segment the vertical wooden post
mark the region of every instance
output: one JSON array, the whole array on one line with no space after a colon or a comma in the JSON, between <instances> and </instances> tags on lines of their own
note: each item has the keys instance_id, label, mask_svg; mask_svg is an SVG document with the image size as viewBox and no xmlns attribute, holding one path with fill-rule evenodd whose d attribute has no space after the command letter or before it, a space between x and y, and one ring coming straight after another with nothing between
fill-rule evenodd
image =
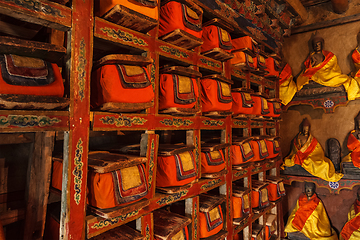
<instances>
[{"instance_id":1,"label":"vertical wooden post","mask_svg":"<svg viewBox=\"0 0 360 240\"><path fill-rule=\"evenodd\" d=\"M53 150L55 132L37 132L35 135L35 141L33 145L32 153L29 160L27 188L26 191L26 198L27 202L25 220L24 239L35 239L42 238L44 233L46 214L48 199L51 175L52 152Z\"/></svg>"},{"instance_id":2,"label":"vertical wooden post","mask_svg":"<svg viewBox=\"0 0 360 240\"><path fill-rule=\"evenodd\" d=\"M90 85L90 77L92 64L93 42L93 0L72 0L72 30L69 32L67 41L70 54L66 69L70 80L70 106L69 119L70 131L65 133L64 147L62 205L60 224L60 239L85 239L85 220L86 192L87 172L88 146L90 119L89 109L90 95L89 91Z\"/></svg>"},{"instance_id":3,"label":"vertical wooden post","mask_svg":"<svg viewBox=\"0 0 360 240\"><path fill-rule=\"evenodd\" d=\"M199 239L199 234L198 236L199 230L199 198L198 196L194 196L196 197L186 199L185 202L185 215L192 219L191 227L189 229L189 233L190 239L194 239L195 240Z\"/></svg>"},{"instance_id":4,"label":"vertical wooden post","mask_svg":"<svg viewBox=\"0 0 360 240\"><path fill-rule=\"evenodd\" d=\"M8 169L9 168L5 167L5 158L0 158L0 194L4 194L7 193L7 185L8 173ZM6 202L4 203L0 203L0 213L5 212L7 209L7 204Z\"/></svg>"},{"instance_id":5,"label":"vertical wooden post","mask_svg":"<svg viewBox=\"0 0 360 240\"><path fill-rule=\"evenodd\" d=\"M153 213L148 213L150 214L145 215L137 220L136 222L137 226L136 227L139 232L140 230L143 236L144 236L146 240L152 240L154 239L153 220Z\"/></svg>"}]
</instances>

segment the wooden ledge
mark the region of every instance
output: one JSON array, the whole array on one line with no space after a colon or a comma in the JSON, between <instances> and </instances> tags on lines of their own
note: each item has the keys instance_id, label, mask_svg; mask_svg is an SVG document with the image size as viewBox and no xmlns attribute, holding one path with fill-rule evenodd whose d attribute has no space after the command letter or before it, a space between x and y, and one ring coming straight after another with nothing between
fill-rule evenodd
<instances>
[{"instance_id":1,"label":"wooden ledge","mask_svg":"<svg viewBox=\"0 0 360 240\"><path fill-rule=\"evenodd\" d=\"M67 98L48 96L25 95L5 94L0 94L0 109L20 109L43 110L61 110L67 108L69 105L70 100Z\"/></svg>"},{"instance_id":2,"label":"wooden ledge","mask_svg":"<svg viewBox=\"0 0 360 240\"><path fill-rule=\"evenodd\" d=\"M127 112L125 113L131 112L135 112L149 108L153 107L154 105L154 101L150 101L152 102L142 103L123 103L109 102L103 104L94 110L99 111L118 112Z\"/></svg>"},{"instance_id":3,"label":"wooden ledge","mask_svg":"<svg viewBox=\"0 0 360 240\"><path fill-rule=\"evenodd\" d=\"M215 118L224 118L228 116L232 115L233 112L229 111L213 111L209 112L203 112L202 115L206 117Z\"/></svg>"},{"instance_id":4,"label":"wooden ledge","mask_svg":"<svg viewBox=\"0 0 360 240\"><path fill-rule=\"evenodd\" d=\"M230 84L234 84L234 82L232 80L225 77L219 74L214 74L210 75L207 75L202 77L201 79L212 79L223 82Z\"/></svg>"},{"instance_id":5,"label":"wooden ledge","mask_svg":"<svg viewBox=\"0 0 360 240\"><path fill-rule=\"evenodd\" d=\"M177 144L160 144L158 147L158 156L173 156L173 155L182 153L187 151L191 151L195 149L195 147L191 145Z\"/></svg>"},{"instance_id":6,"label":"wooden ledge","mask_svg":"<svg viewBox=\"0 0 360 240\"><path fill-rule=\"evenodd\" d=\"M192 69L188 67L178 66L164 66L164 68L160 69L160 73L163 74L173 74L185 76L193 78L197 78L202 77L202 74L198 71Z\"/></svg>"},{"instance_id":7,"label":"wooden ledge","mask_svg":"<svg viewBox=\"0 0 360 240\"><path fill-rule=\"evenodd\" d=\"M213 209L218 206L225 201L225 197L221 196L217 196L205 194L200 194L199 197L199 203L200 201L199 207L199 211L202 212L209 212Z\"/></svg>"},{"instance_id":8,"label":"wooden ledge","mask_svg":"<svg viewBox=\"0 0 360 240\"><path fill-rule=\"evenodd\" d=\"M126 225L122 225L122 226L112 229L102 234L92 238L90 239L94 240L141 240L145 240L145 237L138 231Z\"/></svg>"},{"instance_id":9,"label":"wooden ledge","mask_svg":"<svg viewBox=\"0 0 360 240\"><path fill-rule=\"evenodd\" d=\"M214 179L219 178L224 175L227 174L228 171L225 169L222 170L222 171L214 173L202 173L201 176L203 178L207 178Z\"/></svg>"},{"instance_id":10,"label":"wooden ledge","mask_svg":"<svg viewBox=\"0 0 360 240\"><path fill-rule=\"evenodd\" d=\"M95 62L94 62L93 66L93 70L98 68L104 65L116 64L133 65L142 66L146 66L154 62L151 58L138 55L118 54L111 54L103 57Z\"/></svg>"},{"instance_id":11,"label":"wooden ledge","mask_svg":"<svg viewBox=\"0 0 360 240\"><path fill-rule=\"evenodd\" d=\"M156 190L161 193L170 194L174 194L180 192L184 190L187 190L191 188L197 181L197 179L195 179L195 180L188 184L182 186L166 187L156 187Z\"/></svg>"},{"instance_id":12,"label":"wooden ledge","mask_svg":"<svg viewBox=\"0 0 360 240\"><path fill-rule=\"evenodd\" d=\"M231 194L235 197L241 197L246 194L250 194L251 190L249 188L243 187L236 185L233 184L233 194Z\"/></svg>"},{"instance_id":13,"label":"wooden ledge","mask_svg":"<svg viewBox=\"0 0 360 240\"><path fill-rule=\"evenodd\" d=\"M126 204L123 206L113 207L115 208L102 209L98 208L88 205L87 208L90 212L100 217L108 219L109 218L113 218L137 210L139 211L150 204L150 201L147 199L142 199L134 203Z\"/></svg>"},{"instance_id":14,"label":"wooden ledge","mask_svg":"<svg viewBox=\"0 0 360 240\"><path fill-rule=\"evenodd\" d=\"M206 238L200 238L203 240L222 240L226 238L228 234L228 232L224 230L222 230L216 234Z\"/></svg>"},{"instance_id":15,"label":"wooden ledge","mask_svg":"<svg viewBox=\"0 0 360 240\"><path fill-rule=\"evenodd\" d=\"M205 56L219 61L224 62L228 60L233 58L234 56L233 54L226 51L220 48L214 48L205 52L200 53Z\"/></svg>"},{"instance_id":16,"label":"wooden ledge","mask_svg":"<svg viewBox=\"0 0 360 240\"><path fill-rule=\"evenodd\" d=\"M203 44L203 40L192 35L188 33L181 29L177 29L158 38L161 40L167 42L176 46L184 48L189 50L194 48Z\"/></svg>"},{"instance_id":17,"label":"wooden ledge","mask_svg":"<svg viewBox=\"0 0 360 240\"><path fill-rule=\"evenodd\" d=\"M215 151L223 149L227 147L229 147L232 145L229 143L205 143L201 145L201 150L202 152L206 152Z\"/></svg>"},{"instance_id":18,"label":"wooden ledge","mask_svg":"<svg viewBox=\"0 0 360 240\"><path fill-rule=\"evenodd\" d=\"M142 157L131 155L127 155L107 152L105 151L101 151L97 152L89 152L88 157L88 167L97 173L106 173L129 167L135 166L147 162L147 158L146 157Z\"/></svg>"},{"instance_id":19,"label":"wooden ledge","mask_svg":"<svg viewBox=\"0 0 360 240\"><path fill-rule=\"evenodd\" d=\"M175 107L171 107L166 109L160 110L159 109L159 113L164 114L168 114L176 116L192 116L198 114L196 113L200 113L200 110L197 108L183 108Z\"/></svg>"}]
</instances>

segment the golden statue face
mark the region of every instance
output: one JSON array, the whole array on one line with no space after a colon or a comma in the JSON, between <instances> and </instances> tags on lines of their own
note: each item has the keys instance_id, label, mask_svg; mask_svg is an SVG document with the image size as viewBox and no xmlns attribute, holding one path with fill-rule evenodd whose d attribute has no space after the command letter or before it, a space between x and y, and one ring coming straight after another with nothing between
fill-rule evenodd
<instances>
[{"instance_id":1,"label":"golden statue face","mask_svg":"<svg viewBox=\"0 0 360 240\"><path fill-rule=\"evenodd\" d=\"M305 193L308 199L312 197L314 195L315 191L314 187L310 185L305 185Z\"/></svg>"},{"instance_id":2,"label":"golden statue face","mask_svg":"<svg viewBox=\"0 0 360 240\"><path fill-rule=\"evenodd\" d=\"M314 42L313 47L313 48L315 52L319 52L322 51L322 42L320 41L316 41L318 42Z\"/></svg>"},{"instance_id":3,"label":"golden statue face","mask_svg":"<svg viewBox=\"0 0 360 240\"><path fill-rule=\"evenodd\" d=\"M303 126L303 131L301 132L305 135L308 135L309 133L309 126Z\"/></svg>"}]
</instances>

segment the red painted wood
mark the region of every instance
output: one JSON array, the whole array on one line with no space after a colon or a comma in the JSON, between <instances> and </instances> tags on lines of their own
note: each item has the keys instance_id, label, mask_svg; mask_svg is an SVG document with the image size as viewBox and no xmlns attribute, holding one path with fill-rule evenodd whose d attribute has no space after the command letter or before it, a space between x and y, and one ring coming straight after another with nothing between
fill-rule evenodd
<instances>
[{"instance_id":1,"label":"red painted wood","mask_svg":"<svg viewBox=\"0 0 360 240\"><path fill-rule=\"evenodd\" d=\"M90 114L89 113L89 106L90 70L92 66L92 47L93 5L93 1L73 0L72 5L73 13L72 30L70 46L71 50L71 59L69 63L70 83L70 87L71 91L70 96L70 124L68 162L68 171L64 173L67 177L67 183L65 186L66 192L63 188L62 214L61 219L60 236L64 236L67 239L75 239L77 240L85 238L85 228L84 221L85 217L86 195L87 169L87 162Z\"/></svg>"}]
</instances>

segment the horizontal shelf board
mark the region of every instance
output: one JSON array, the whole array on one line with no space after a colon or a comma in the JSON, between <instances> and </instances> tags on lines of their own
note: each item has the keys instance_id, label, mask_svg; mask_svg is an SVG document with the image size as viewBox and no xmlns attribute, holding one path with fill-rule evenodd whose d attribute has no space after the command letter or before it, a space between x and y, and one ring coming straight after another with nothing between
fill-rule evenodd
<instances>
[{"instance_id":1,"label":"horizontal shelf board","mask_svg":"<svg viewBox=\"0 0 360 240\"><path fill-rule=\"evenodd\" d=\"M16 110L0 110L0 132L25 132L48 131L64 131L69 130L69 113L66 111L38 111Z\"/></svg>"},{"instance_id":2,"label":"horizontal shelf board","mask_svg":"<svg viewBox=\"0 0 360 240\"><path fill-rule=\"evenodd\" d=\"M200 128L203 129L208 129L206 128L213 129L224 129L226 128L227 120L226 118L218 118L216 119L204 117L199 117L200 123Z\"/></svg>"},{"instance_id":3,"label":"horizontal shelf board","mask_svg":"<svg viewBox=\"0 0 360 240\"><path fill-rule=\"evenodd\" d=\"M148 115L144 114L121 114L106 112L93 112L91 120L92 122L92 131L111 130L146 130L151 129L151 123L153 122L153 118Z\"/></svg>"},{"instance_id":4,"label":"horizontal shelf board","mask_svg":"<svg viewBox=\"0 0 360 240\"><path fill-rule=\"evenodd\" d=\"M94 37L108 41L117 43L126 46L144 50L145 51L149 51L150 46L152 45L154 40L150 36L131 30L121 26L107 21L98 17L95 17L94 32Z\"/></svg>"},{"instance_id":5,"label":"horizontal shelf board","mask_svg":"<svg viewBox=\"0 0 360 240\"><path fill-rule=\"evenodd\" d=\"M178 117L170 115L164 115L160 114L155 116L155 122L154 122L156 131L157 130L167 130L171 129L175 130L188 129L194 129L198 128L197 119L197 117Z\"/></svg>"},{"instance_id":6,"label":"horizontal shelf board","mask_svg":"<svg viewBox=\"0 0 360 240\"><path fill-rule=\"evenodd\" d=\"M188 50L174 45L160 40L156 40L156 50L159 54L159 55L179 61L187 63L194 65L196 64L193 59L195 55L197 55L194 51Z\"/></svg>"},{"instance_id":7,"label":"horizontal shelf board","mask_svg":"<svg viewBox=\"0 0 360 240\"><path fill-rule=\"evenodd\" d=\"M239 233L246 227L247 227L250 221L251 217L249 215L247 218L243 220L243 222L239 225L238 226L234 225L233 226L233 236Z\"/></svg>"},{"instance_id":8,"label":"horizontal shelf board","mask_svg":"<svg viewBox=\"0 0 360 240\"><path fill-rule=\"evenodd\" d=\"M56 29L63 31L67 31L71 28L72 14L71 9L63 5L58 4L48 1L39 0L35 3L28 1L2 0L0 2L0 13L5 15L19 19L25 21Z\"/></svg>"},{"instance_id":9,"label":"horizontal shelf board","mask_svg":"<svg viewBox=\"0 0 360 240\"><path fill-rule=\"evenodd\" d=\"M223 65L222 62L218 61L208 57L202 56L204 55L199 55L198 59L197 64L198 67L203 68L217 72L222 73L223 69Z\"/></svg>"}]
</instances>

